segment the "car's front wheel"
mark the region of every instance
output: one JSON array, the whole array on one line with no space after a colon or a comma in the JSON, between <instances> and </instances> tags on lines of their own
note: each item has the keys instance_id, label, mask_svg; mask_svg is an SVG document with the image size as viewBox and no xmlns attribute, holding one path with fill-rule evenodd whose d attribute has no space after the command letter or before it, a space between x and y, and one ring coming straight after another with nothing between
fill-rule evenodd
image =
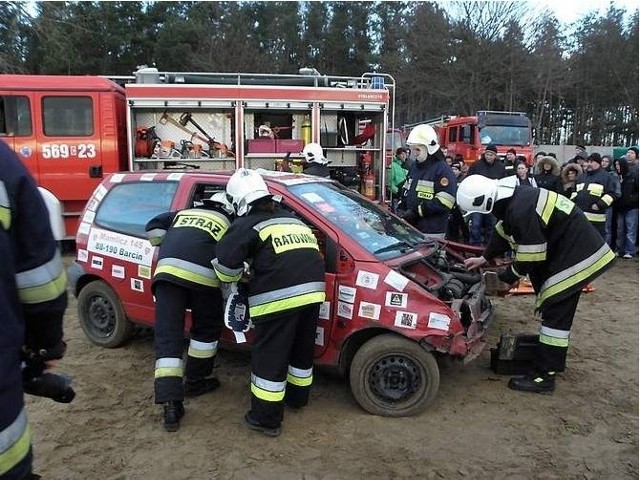
<instances>
[{"instance_id":1,"label":"car's front wheel","mask_svg":"<svg viewBox=\"0 0 640 480\"><path fill-rule=\"evenodd\" d=\"M133 324L127 318L119 298L111 287L101 280L89 282L78 294L78 313L80 324L84 332L91 341L97 345L108 348L114 348L122 346L131 336L133 329Z\"/></svg>"},{"instance_id":2,"label":"car's front wheel","mask_svg":"<svg viewBox=\"0 0 640 480\"><path fill-rule=\"evenodd\" d=\"M415 342L392 334L384 334L373 338L365 343L356 353L350 367L350 382L352 393L362 408L372 414L391 417L411 416L424 410L433 402L439 387L439 368L433 355L426 351Z\"/></svg>"}]
</instances>

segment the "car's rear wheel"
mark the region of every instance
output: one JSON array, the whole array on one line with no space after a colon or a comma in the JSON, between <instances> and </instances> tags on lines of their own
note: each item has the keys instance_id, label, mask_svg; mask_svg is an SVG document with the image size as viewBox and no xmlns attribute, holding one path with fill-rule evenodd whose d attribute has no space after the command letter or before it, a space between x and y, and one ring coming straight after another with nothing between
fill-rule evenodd
<instances>
[{"instance_id":1,"label":"car's rear wheel","mask_svg":"<svg viewBox=\"0 0 640 480\"><path fill-rule=\"evenodd\" d=\"M362 408L372 414L391 417L411 416L425 410L434 400L439 387L439 368L433 355L426 351L415 342L392 334L383 334L375 337L368 341L356 352L350 367L350 381L352 393Z\"/></svg>"},{"instance_id":2,"label":"car's rear wheel","mask_svg":"<svg viewBox=\"0 0 640 480\"><path fill-rule=\"evenodd\" d=\"M108 348L114 348L122 346L131 336L133 329L133 324L127 318L121 303L113 289L103 281L98 280L89 283L81 290L78 296L78 313L80 324L84 332L91 341L97 345Z\"/></svg>"}]
</instances>

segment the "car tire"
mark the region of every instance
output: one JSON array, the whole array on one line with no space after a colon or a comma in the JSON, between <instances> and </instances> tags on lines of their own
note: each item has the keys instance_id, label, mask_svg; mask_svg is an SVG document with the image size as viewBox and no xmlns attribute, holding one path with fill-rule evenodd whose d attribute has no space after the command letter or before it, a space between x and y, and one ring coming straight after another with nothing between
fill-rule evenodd
<instances>
[{"instance_id":1,"label":"car tire","mask_svg":"<svg viewBox=\"0 0 640 480\"><path fill-rule=\"evenodd\" d=\"M400 417L414 415L426 409L434 400L438 391L440 378L438 365L433 355L425 350L416 342L391 334L382 334L371 339L358 349L351 364L349 374L352 393L362 408L371 414L389 417Z\"/></svg>"},{"instance_id":2,"label":"car tire","mask_svg":"<svg viewBox=\"0 0 640 480\"><path fill-rule=\"evenodd\" d=\"M78 296L78 315L81 327L88 338L95 344L107 348L116 348L125 344L132 334L134 325L127 318L119 298L112 288L103 281L98 280L88 283L80 292Z\"/></svg>"}]
</instances>

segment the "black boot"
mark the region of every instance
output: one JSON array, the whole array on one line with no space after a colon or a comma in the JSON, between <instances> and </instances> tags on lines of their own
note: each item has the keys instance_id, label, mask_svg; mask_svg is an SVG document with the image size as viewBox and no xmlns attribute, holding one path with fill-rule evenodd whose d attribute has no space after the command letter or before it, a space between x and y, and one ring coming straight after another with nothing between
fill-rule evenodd
<instances>
[{"instance_id":1,"label":"black boot","mask_svg":"<svg viewBox=\"0 0 640 480\"><path fill-rule=\"evenodd\" d=\"M552 393L555 389L555 372L534 372L523 377L515 377L510 379L508 385L509 388L515 390L539 393Z\"/></svg>"},{"instance_id":2,"label":"black boot","mask_svg":"<svg viewBox=\"0 0 640 480\"><path fill-rule=\"evenodd\" d=\"M280 435L281 429L280 427L268 427L261 424L252 417L251 416L250 412L247 412L244 417L245 424L252 430L258 431L269 437L276 437Z\"/></svg>"},{"instance_id":3,"label":"black boot","mask_svg":"<svg viewBox=\"0 0 640 480\"><path fill-rule=\"evenodd\" d=\"M185 382L185 397L193 397L205 394L213 391L220 387L220 381L216 378L200 378L202 379L192 380L187 379Z\"/></svg>"},{"instance_id":4,"label":"black boot","mask_svg":"<svg viewBox=\"0 0 640 480\"><path fill-rule=\"evenodd\" d=\"M174 432L179 430L180 423L180 419L184 416L185 411L182 401L169 401L164 404L164 429L169 432Z\"/></svg>"}]
</instances>

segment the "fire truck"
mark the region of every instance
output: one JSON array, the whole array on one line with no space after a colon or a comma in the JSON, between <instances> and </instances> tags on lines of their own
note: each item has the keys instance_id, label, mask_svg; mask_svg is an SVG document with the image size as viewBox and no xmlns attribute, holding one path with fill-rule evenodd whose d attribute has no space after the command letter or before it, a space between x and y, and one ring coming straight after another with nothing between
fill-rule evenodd
<instances>
[{"instance_id":1,"label":"fire truck","mask_svg":"<svg viewBox=\"0 0 640 480\"><path fill-rule=\"evenodd\" d=\"M425 123L433 126L438 134L440 144L447 149L447 154L453 156L460 154L467 165L471 164L478 160L487 145L492 144L497 147L499 157L504 158L507 151L512 148L516 150L516 156L523 158L528 166L532 166L533 154L533 148L532 127L530 119L523 112L489 111L478 111L474 116L443 116L410 125L404 125L407 132L416 125Z\"/></svg>"},{"instance_id":2,"label":"fire truck","mask_svg":"<svg viewBox=\"0 0 640 480\"><path fill-rule=\"evenodd\" d=\"M316 142L322 145L330 162L332 177L348 184L373 200L385 203L385 171L386 131L394 128L395 81L389 74L365 73L359 77L327 76L306 67L297 74L278 74L170 72L145 67L126 77L18 75L0 75L0 137L11 146L34 176L41 189L61 203L64 225L63 239L75 239L79 216L85 204L104 176L112 172L166 169L232 170L241 167L301 171L301 151L306 143Z\"/></svg>"}]
</instances>

